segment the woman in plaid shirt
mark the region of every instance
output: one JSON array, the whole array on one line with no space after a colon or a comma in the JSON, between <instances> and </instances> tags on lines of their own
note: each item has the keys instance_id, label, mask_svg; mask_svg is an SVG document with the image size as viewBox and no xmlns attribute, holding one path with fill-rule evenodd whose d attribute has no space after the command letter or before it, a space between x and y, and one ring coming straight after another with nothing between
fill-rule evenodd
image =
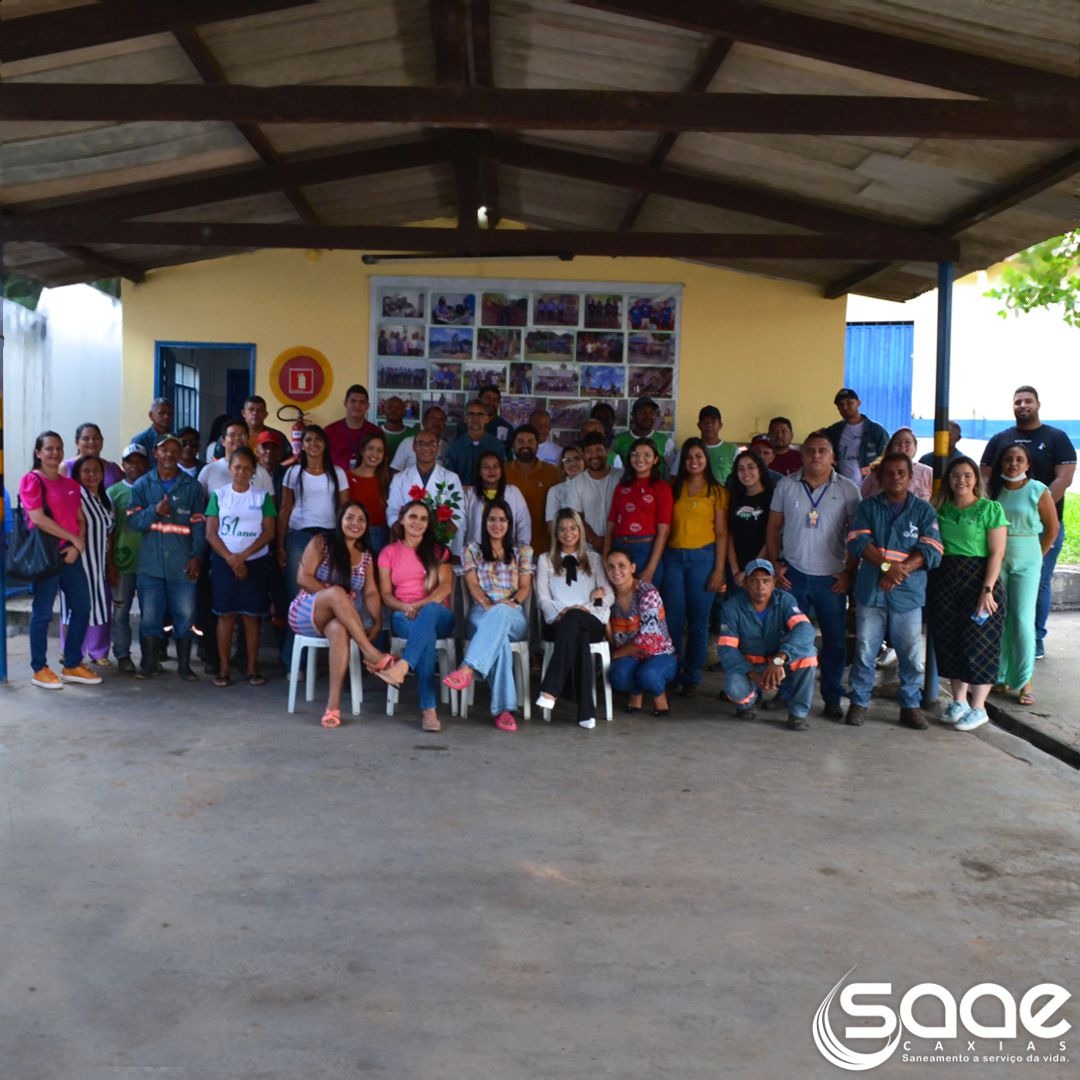
<instances>
[{"instance_id":1,"label":"woman in plaid shirt","mask_svg":"<svg viewBox=\"0 0 1080 1080\"><path fill-rule=\"evenodd\" d=\"M466 545L462 562L464 579L473 603L467 618L470 644L462 665L442 680L448 687L460 691L468 689L476 673L489 681L491 688L491 710L495 727L503 731L517 731L517 722L514 714L518 706L514 679L511 643L527 640L528 628L524 605L532 590L534 570L531 545L511 545L514 523L513 514L506 500L497 498L485 503L481 517L480 538Z\"/></svg>"}]
</instances>

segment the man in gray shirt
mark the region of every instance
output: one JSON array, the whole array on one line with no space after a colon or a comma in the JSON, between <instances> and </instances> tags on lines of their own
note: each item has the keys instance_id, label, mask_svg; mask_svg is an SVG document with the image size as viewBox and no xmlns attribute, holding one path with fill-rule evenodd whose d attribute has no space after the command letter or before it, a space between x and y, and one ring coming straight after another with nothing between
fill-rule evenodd
<instances>
[{"instance_id":1,"label":"man in gray shirt","mask_svg":"<svg viewBox=\"0 0 1080 1080\"><path fill-rule=\"evenodd\" d=\"M766 543L767 556L775 567L778 586L792 591L801 609L815 612L822 637L820 659L822 696L825 702L824 715L834 719L842 719L842 684L845 661L846 603L854 561L846 550L848 528L861 499L857 485L835 471L832 441L824 430L811 433L802 444L803 467L777 484L771 501Z\"/></svg>"}]
</instances>

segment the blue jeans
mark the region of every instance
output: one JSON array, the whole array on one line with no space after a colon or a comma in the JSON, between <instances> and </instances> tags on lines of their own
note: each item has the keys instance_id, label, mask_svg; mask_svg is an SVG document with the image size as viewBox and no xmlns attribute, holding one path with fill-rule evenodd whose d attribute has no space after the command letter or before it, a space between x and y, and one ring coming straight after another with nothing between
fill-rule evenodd
<instances>
[{"instance_id":1,"label":"blue jeans","mask_svg":"<svg viewBox=\"0 0 1080 1080\"><path fill-rule=\"evenodd\" d=\"M81 665L84 638L89 624L90 608L89 587L80 556L73 564L62 562L60 574L34 582L30 624L29 629L32 671L36 672L47 666L48 631L55 601L60 590L63 589L70 616L63 652L63 666L69 668Z\"/></svg>"},{"instance_id":2,"label":"blue jeans","mask_svg":"<svg viewBox=\"0 0 1080 1080\"><path fill-rule=\"evenodd\" d=\"M709 546L693 549L680 549L666 548L661 561L664 569L662 594L668 628L677 653L681 659L673 679L684 684L699 685L702 679L701 673L706 654L709 617L715 594L705 590L715 562L715 546ZM683 643L684 627L686 635L685 647Z\"/></svg>"},{"instance_id":3,"label":"blue jeans","mask_svg":"<svg viewBox=\"0 0 1080 1080\"><path fill-rule=\"evenodd\" d=\"M805 611L815 611L822 639L819 660L821 672L821 695L827 703L838 703L843 695L843 673L846 657L846 595L831 592L836 580L832 575L807 575L788 565L787 574L792 586L791 591L800 607Z\"/></svg>"},{"instance_id":4,"label":"blue jeans","mask_svg":"<svg viewBox=\"0 0 1080 1080\"><path fill-rule=\"evenodd\" d=\"M197 582L186 578L179 580L168 580L160 577L138 574L136 581L141 613L140 632L142 636L163 639L167 611L172 620L174 639L183 640L191 637L197 604Z\"/></svg>"},{"instance_id":5,"label":"blue jeans","mask_svg":"<svg viewBox=\"0 0 1080 1080\"><path fill-rule=\"evenodd\" d=\"M622 538L616 538L613 543L613 550L624 552L636 566L635 576L639 577L646 567L652 554L655 540L641 541L633 541ZM662 585L664 574L664 562L662 557L657 565L652 581L653 585L659 589Z\"/></svg>"},{"instance_id":6,"label":"blue jeans","mask_svg":"<svg viewBox=\"0 0 1080 1080\"><path fill-rule=\"evenodd\" d=\"M678 661L674 653L642 658L630 656L622 657L612 660L609 670L609 681L614 689L629 692L632 696L646 692L655 697L665 693L668 682L674 678L678 667Z\"/></svg>"},{"instance_id":7,"label":"blue jeans","mask_svg":"<svg viewBox=\"0 0 1080 1080\"><path fill-rule=\"evenodd\" d=\"M527 620L523 608L502 603L498 603L486 610L476 603L469 611L467 618L467 635L471 640L463 662L489 682L491 690L491 715L496 716L505 711L513 712L517 708L516 687L514 679L511 643L526 640L528 633Z\"/></svg>"},{"instance_id":8,"label":"blue jeans","mask_svg":"<svg viewBox=\"0 0 1080 1080\"><path fill-rule=\"evenodd\" d=\"M373 554L376 558L381 551L389 542L389 526L370 526L368 532L369 540Z\"/></svg>"},{"instance_id":9,"label":"blue jeans","mask_svg":"<svg viewBox=\"0 0 1080 1080\"><path fill-rule=\"evenodd\" d=\"M887 608L856 604L856 653L850 673L851 703L863 706L869 704L875 681L875 662L883 640L887 639L897 653L900 679L899 701L901 708L918 708L922 699L924 667L921 636L922 608L916 608L906 612L890 612Z\"/></svg>"},{"instance_id":10,"label":"blue jeans","mask_svg":"<svg viewBox=\"0 0 1080 1080\"><path fill-rule=\"evenodd\" d=\"M804 667L794 670L788 669L785 677L778 690L779 697L787 702L789 716L802 718L809 715L813 699L814 681L814 667ZM761 691L749 678L746 673L725 672L724 693L741 708L751 708L756 702ZM766 664L752 665L752 671L764 672Z\"/></svg>"},{"instance_id":11,"label":"blue jeans","mask_svg":"<svg viewBox=\"0 0 1080 1080\"><path fill-rule=\"evenodd\" d=\"M391 629L393 636L406 639L407 644L402 654L416 678L421 709L435 709L438 700L434 679L437 663L436 641L449 635L454 628L454 614L441 604L427 603L420 608L415 619L409 619L404 613L397 611L391 612Z\"/></svg>"},{"instance_id":12,"label":"blue jeans","mask_svg":"<svg viewBox=\"0 0 1080 1080\"><path fill-rule=\"evenodd\" d=\"M1044 651L1044 641L1047 631L1047 623L1051 607L1051 583L1054 570L1065 536L1065 526L1062 520L1058 534L1052 546L1043 558L1035 614L1036 644L1036 655L1042 655Z\"/></svg>"},{"instance_id":13,"label":"blue jeans","mask_svg":"<svg viewBox=\"0 0 1080 1080\"><path fill-rule=\"evenodd\" d=\"M284 572L285 616L287 621L288 607L299 592L299 586L297 582L297 575L304 551L313 537L324 530L316 528L290 529L286 534L285 540L286 564ZM294 634L288 626L286 621L280 653L282 661L288 668L291 661Z\"/></svg>"},{"instance_id":14,"label":"blue jeans","mask_svg":"<svg viewBox=\"0 0 1080 1080\"><path fill-rule=\"evenodd\" d=\"M110 633L113 651L116 659L130 658L132 636L130 615L136 591L136 576L133 572L120 574L118 583L112 592L113 610Z\"/></svg>"}]
</instances>

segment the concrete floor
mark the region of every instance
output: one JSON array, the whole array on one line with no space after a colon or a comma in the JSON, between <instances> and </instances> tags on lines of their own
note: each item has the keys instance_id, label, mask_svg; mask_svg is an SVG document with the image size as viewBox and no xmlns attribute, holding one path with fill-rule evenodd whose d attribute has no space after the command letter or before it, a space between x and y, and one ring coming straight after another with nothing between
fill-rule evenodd
<instances>
[{"instance_id":1,"label":"concrete floor","mask_svg":"<svg viewBox=\"0 0 1080 1080\"><path fill-rule=\"evenodd\" d=\"M1018 995L1036 982L1055 981L1080 996L1080 784L1077 773L1002 732L907 731L894 725L895 701L875 706L859 731L817 718L806 734L783 730L775 713L745 724L715 699L718 677L668 721L623 716L586 734L563 711L506 736L490 728L484 706L435 737L418 732L411 690L398 717L387 719L373 691L360 721L330 732L318 728L319 701L288 717L282 678L261 689L181 684L171 675L144 684L110 674L104 686L47 694L30 686L23 638L12 639L13 682L0 688L0 775L4 820L0 851L0 1072L5 1080L65 1080L384 1077L417 1080L580 1078L807 1078L840 1076L816 1051L809 1030L818 1003L853 964L852 979L893 982L896 997L915 982L938 981L960 996L971 984L995 980ZM1080 1050L1080 1008L1069 1002L1068 1064L977 1066L980 1077L1075 1077ZM962 1066L904 1064L899 1053L873 1076L949 1076Z\"/></svg>"}]
</instances>

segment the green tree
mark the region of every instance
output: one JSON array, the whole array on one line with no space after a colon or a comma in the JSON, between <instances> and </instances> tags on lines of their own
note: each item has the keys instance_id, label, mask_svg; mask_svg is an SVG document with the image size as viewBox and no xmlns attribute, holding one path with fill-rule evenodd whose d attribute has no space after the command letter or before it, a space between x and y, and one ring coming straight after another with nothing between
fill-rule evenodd
<instances>
[{"instance_id":1,"label":"green tree","mask_svg":"<svg viewBox=\"0 0 1080 1080\"><path fill-rule=\"evenodd\" d=\"M983 295L1004 301L1005 306L999 313L1000 317L1028 312L1036 309L1060 307L1065 322L1080 330L1080 228L1040 243L1016 255L1005 264L1000 287L988 291Z\"/></svg>"}]
</instances>

